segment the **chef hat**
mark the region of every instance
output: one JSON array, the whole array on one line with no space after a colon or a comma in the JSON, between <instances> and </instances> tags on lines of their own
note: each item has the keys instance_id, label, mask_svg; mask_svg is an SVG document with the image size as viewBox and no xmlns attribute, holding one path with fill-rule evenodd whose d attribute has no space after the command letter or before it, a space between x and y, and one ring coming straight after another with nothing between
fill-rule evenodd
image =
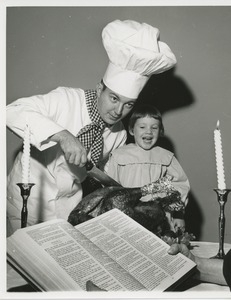
<instances>
[{"instance_id":1,"label":"chef hat","mask_svg":"<svg viewBox=\"0 0 231 300\"><path fill-rule=\"evenodd\" d=\"M104 83L108 88L121 95L132 99L136 99L151 75L161 73L171 68L176 64L176 57L166 43L159 41L159 30L145 23L141 24L135 21L129 20L122 21L116 20L107 25L102 32L102 38L104 46L109 58L109 63L103 78Z\"/></svg>"}]
</instances>

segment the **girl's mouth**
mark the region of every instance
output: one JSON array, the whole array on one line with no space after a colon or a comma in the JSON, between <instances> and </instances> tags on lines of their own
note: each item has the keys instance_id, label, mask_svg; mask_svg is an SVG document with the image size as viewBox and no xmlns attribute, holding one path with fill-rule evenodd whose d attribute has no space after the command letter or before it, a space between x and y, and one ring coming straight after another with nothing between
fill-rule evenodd
<instances>
[{"instance_id":1,"label":"girl's mouth","mask_svg":"<svg viewBox=\"0 0 231 300\"><path fill-rule=\"evenodd\" d=\"M151 137L143 137L142 139L146 142L151 142L153 138Z\"/></svg>"}]
</instances>

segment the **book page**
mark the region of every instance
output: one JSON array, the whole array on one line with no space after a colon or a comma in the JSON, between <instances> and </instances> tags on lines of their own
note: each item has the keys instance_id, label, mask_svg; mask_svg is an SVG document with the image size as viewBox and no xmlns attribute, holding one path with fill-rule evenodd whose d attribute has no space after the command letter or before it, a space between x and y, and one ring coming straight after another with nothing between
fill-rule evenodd
<instances>
[{"instance_id":1,"label":"book page","mask_svg":"<svg viewBox=\"0 0 231 300\"><path fill-rule=\"evenodd\" d=\"M63 220L55 220L19 230L8 239L8 254L19 262L23 269L23 274L30 274L30 279L35 279L40 289L52 291L61 290L65 291L70 290L86 290L86 281L90 280L103 289L113 291L131 290L130 291L144 290L144 286L127 273L123 268L110 258L101 250L95 245L90 242L82 233L78 231L71 225Z\"/></svg>"},{"instance_id":2,"label":"book page","mask_svg":"<svg viewBox=\"0 0 231 300\"><path fill-rule=\"evenodd\" d=\"M54 261L47 251L51 247L58 247L61 239L65 239L66 234L62 231L62 225L68 223L63 220L53 220L48 222L17 230L14 234L7 239L7 253L9 260L15 267L15 264L24 275L29 274L29 279L41 289L46 291L71 290L69 289L81 290L80 286L76 285L76 283L70 279L66 284L65 273L59 265L54 263Z\"/></svg>"},{"instance_id":3,"label":"book page","mask_svg":"<svg viewBox=\"0 0 231 300\"><path fill-rule=\"evenodd\" d=\"M166 253L169 247L166 243L126 215L117 209L114 209L89 221L76 226L76 228L80 231L104 252L121 266L149 290L155 290L162 291L166 289L178 280L195 266L196 264L181 254L173 256Z\"/></svg>"}]
</instances>

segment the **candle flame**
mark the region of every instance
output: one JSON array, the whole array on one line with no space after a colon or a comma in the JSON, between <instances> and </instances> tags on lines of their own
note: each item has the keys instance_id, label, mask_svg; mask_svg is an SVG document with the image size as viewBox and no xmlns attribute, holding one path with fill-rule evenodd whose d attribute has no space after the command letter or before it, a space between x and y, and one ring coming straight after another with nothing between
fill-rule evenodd
<instances>
[{"instance_id":1,"label":"candle flame","mask_svg":"<svg viewBox=\"0 0 231 300\"><path fill-rule=\"evenodd\" d=\"M217 122L216 129L219 130L219 126L220 124L219 119Z\"/></svg>"}]
</instances>

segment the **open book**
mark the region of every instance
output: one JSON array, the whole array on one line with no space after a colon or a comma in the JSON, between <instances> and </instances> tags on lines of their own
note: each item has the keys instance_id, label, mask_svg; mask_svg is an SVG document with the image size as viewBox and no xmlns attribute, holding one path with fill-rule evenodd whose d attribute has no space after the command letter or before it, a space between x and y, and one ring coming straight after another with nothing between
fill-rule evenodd
<instances>
[{"instance_id":1,"label":"open book","mask_svg":"<svg viewBox=\"0 0 231 300\"><path fill-rule=\"evenodd\" d=\"M117 209L113 209L97 217L74 227L66 221L60 219L49 221L36 225L17 230L13 235L7 238L7 260L23 276L39 290L46 291L71 291L86 290L86 282L89 280L102 289L109 291L160 291L171 290L194 271L196 267L195 263L181 254L173 255L166 254L169 247L165 242Z\"/></svg>"}]
</instances>

